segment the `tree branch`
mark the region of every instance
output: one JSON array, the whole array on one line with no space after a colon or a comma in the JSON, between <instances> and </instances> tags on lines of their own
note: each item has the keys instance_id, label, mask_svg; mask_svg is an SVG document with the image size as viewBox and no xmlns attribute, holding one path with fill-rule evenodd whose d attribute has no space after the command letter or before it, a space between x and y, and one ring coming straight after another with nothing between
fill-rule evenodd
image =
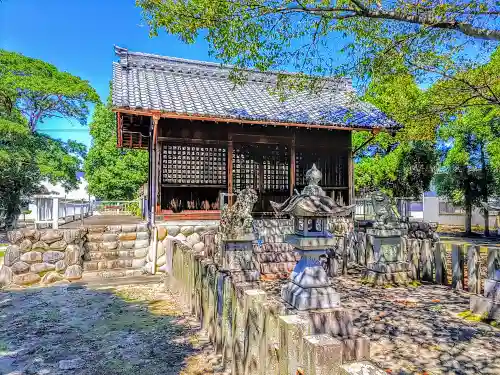
<instances>
[{"instance_id":1,"label":"tree branch","mask_svg":"<svg viewBox=\"0 0 500 375\"><path fill-rule=\"evenodd\" d=\"M295 5L274 9L275 12L287 11L298 12L304 12L318 15L329 16L334 19L346 17L346 12L351 17L391 20L426 26L434 28L450 30L459 32L465 35L480 39L489 40L500 40L500 30L489 28L476 27L470 23L436 17L434 16L422 14L409 14L404 12L385 10L380 8L376 9L371 9L363 5L361 1L357 0L349 0L354 4L356 8L342 7L310 7L299 5Z\"/></svg>"}]
</instances>

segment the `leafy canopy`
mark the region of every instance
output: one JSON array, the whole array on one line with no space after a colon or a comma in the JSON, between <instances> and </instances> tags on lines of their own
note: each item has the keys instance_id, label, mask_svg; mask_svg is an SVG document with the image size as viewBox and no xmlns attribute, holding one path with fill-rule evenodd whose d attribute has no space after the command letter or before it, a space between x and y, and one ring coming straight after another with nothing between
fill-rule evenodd
<instances>
[{"instance_id":1,"label":"leafy canopy","mask_svg":"<svg viewBox=\"0 0 500 375\"><path fill-rule=\"evenodd\" d=\"M22 199L31 195L38 191L41 178L40 172L35 159L35 154L33 151L36 142L27 125L13 122L4 118L0 117L0 221L8 226L15 222L20 213L20 208L22 203Z\"/></svg>"},{"instance_id":2,"label":"leafy canopy","mask_svg":"<svg viewBox=\"0 0 500 375\"><path fill-rule=\"evenodd\" d=\"M109 200L126 200L133 199L142 185L148 180L148 155L146 151L138 150L122 150L117 148L116 129L116 117L109 106L98 104L95 109L90 127L90 133L93 139L91 147L84 163L84 169L88 183L89 192L100 199Z\"/></svg>"},{"instance_id":3,"label":"leafy canopy","mask_svg":"<svg viewBox=\"0 0 500 375\"><path fill-rule=\"evenodd\" d=\"M161 28L191 44L203 32L217 58L227 63L233 63L238 67L255 67L262 70L292 65L298 71L311 74L353 73L353 69L362 76L385 70L392 60L404 59L406 65L417 70L423 70L425 63L450 68L451 58L466 57L466 48L473 46L485 51L491 50L500 39L500 30L498 20L500 9L496 1L448 0L409 0L396 2L381 0L198 0L137 0L154 36ZM339 67L338 55L331 52L342 52L348 54L348 62Z\"/></svg>"},{"instance_id":4,"label":"leafy canopy","mask_svg":"<svg viewBox=\"0 0 500 375\"><path fill-rule=\"evenodd\" d=\"M401 65L397 70L373 77L364 98L405 126L405 127L394 136L386 133L379 133L364 148L360 149L356 156L355 177L355 186L358 191L383 190L395 197L418 197L428 188L437 165L437 154L434 144L438 119L433 117L426 122L417 119L417 115L426 105L425 93L417 87L414 77ZM373 137L369 132L353 132L353 146L355 150L359 148Z\"/></svg>"},{"instance_id":5,"label":"leafy canopy","mask_svg":"<svg viewBox=\"0 0 500 375\"><path fill-rule=\"evenodd\" d=\"M38 123L48 118L59 117L71 119L77 119L80 124L85 124L89 111L88 104L100 102L98 95L88 82L66 72L61 72L54 66L44 61L24 56L18 53L0 50L0 100L6 108L11 109L16 108L27 119L30 130L34 132Z\"/></svg>"}]
</instances>

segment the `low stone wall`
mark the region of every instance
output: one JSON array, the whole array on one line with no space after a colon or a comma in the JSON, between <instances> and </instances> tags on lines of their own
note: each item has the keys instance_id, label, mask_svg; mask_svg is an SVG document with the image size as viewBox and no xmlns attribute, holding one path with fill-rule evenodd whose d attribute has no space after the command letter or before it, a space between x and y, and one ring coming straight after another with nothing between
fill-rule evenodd
<instances>
[{"instance_id":1,"label":"low stone wall","mask_svg":"<svg viewBox=\"0 0 500 375\"><path fill-rule=\"evenodd\" d=\"M0 270L0 286L14 285L23 286L35 284L49 284L65 280L76 280L82 278L83 247L85 230L76 229L62 230L45 230L23 229L7 233L10 244L7 248L4 259L4 264Z\"/></svg>"},{"instance_id":2,"label":"low stone wall","mask_svg":"<svg viewBox=\"0 0 500 375\"><path fill-rule=\"evenodd\" d=\"M167 273L166 283L169 288L178 292L182 301L191 313L197 316L218 353L222 355L224 367L234 375L247 374L279 375L314 374L385 374L369 362L369 340L363 336L357 336L351 331L352 321L349 313L343 308L332 309L327 312L303 313L293 309L273 293L263 290L275 286L277 282L241 281L241 272L232 272L222 269L209 255L211 235L193 233L187 236L180 234L166 236L165 261L164 268ZM352 362L357 362L358 366L353 366ZM201 240L208 241L207 246Z\"/></svg>"},{"instance_id":3,"label":"low stone wall","mask_svg":"<svg viewBox=\"0 0 500 375\"><path fill-rule=\"evenodd\" d=\"M488 260L488 253L490 248L494 249L498 246L485 246L459 242L436 242L429 239L421 239L402 237L402 243L403 249L410 264L410 271L412 279L435 283L449 286L457 290L464 290L481 295L484 289L484 280L487 276L487 269L493 267L490 263L494 260ZM367 234L363 232L357 232L355 243L350 242L350 247L348 248L349 256L355 258L356 263L365 266L370 261L369 257L373 250Z\"/></svg>"},{"instance_id":4,"label":"low stone wall","mask_svg":"<svg viewBox=\"0 0 500 375\"><path fill-rule=\"evenodd\" d=\"M174 243L183 244L187 246L193 247L199 252L203 252L205 248L205 236L211 236L212 240L211 242L207 239L207 250L212 249L207 256L214 256L213 252L215 244L214 234L217 229L217 225L181 225L159 224L157 227L157 236L156 263L157 270L164 272L169 272L167 264L171 263ZM144 268L145 272L151 272L154 258L154 251L153 246L150 246L146 259L146 264Z\"/></svg>"}]
</instances>

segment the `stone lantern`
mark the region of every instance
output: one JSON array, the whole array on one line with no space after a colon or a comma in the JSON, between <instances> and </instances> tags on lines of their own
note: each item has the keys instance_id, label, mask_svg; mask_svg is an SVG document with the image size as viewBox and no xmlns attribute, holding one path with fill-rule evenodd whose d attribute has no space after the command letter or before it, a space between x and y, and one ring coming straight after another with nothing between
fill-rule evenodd
<instances>
[{"instance_id":1,"label":"stone lantern","mask_svg":"<svg viewBox=\"0 0 500 375\"><path fill-rule=\"evenodd\" d=\"M320 257L326 255L327 250L335 247L336 241L328 231L327 225L329 217L349 215L353 206L339 206L332 198L328 197L318 183L322 176L314 164L306 174L308 184L301 193L290 198L282 204L270 202L278 215L288 214L294 218L294 234L286 236L286 242L292 245L301 256L301 260L296 265L290 276L290 281L282 288L281 295L284 300L299 310L326 309L340 306L339 294L335 291L323 267Z\"/></svg>"}]
</instances>

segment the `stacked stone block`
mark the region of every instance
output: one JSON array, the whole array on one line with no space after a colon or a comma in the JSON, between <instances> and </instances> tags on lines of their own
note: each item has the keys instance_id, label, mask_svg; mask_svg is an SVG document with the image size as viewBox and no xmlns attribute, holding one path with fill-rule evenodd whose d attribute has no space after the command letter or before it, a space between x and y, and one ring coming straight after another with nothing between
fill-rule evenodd
<instances>
[{"instance_id":1,"label":"stacked stone block","mask_svg":"<svg viewBox=\"0 0 500 375\"><path fill-rule=\"evenodd\" d=\"M49 284L64 280L77 280L82 277L83 245L85 231L80 229L62 230L47 230L24 229L8 232L9 245L5 253L4 264L0 270L0 286L26 286L34 284Z\"/></svg>"},{"instance_id":2,"label":"stacked stone block","mask_svg":"<svg viewBox=\"0 0 500 375\"><path fill-rule=\"evenodd\" d=\"M282 279L286 279L295 266L296 262L300 260L300 256L295 252L293 246L285 242L286 235L293 233L293 221L290 219L261 219L254 221L254 229L257 239L254 243L253 255L253 259L256 269L260 271L261 279L265 280Z\"/></svg>"},{"instance_id":3,"label":"stacked stone block","mask_svg":"<svg viewBox=\"0 0 500 375\"><path fill-rule=\"evenodd\" d=\"M150 244L150 235L146 224L129 224L125 225L93 226L87 229L84 247L85 250L83 267L85 271L98 271L128 269L141 269L145 266Z\"/></svg>"},{"instance_id":4,"label":"stacked stone block","mask_svg":"<svg viewBox=\"0 0 500 375\"><path fill-rule=\"evenodd\" d=\"M194 250L197 243L177 237L170 239L172 256L167 258L166 269L170 270L166 279L167 286L179 292L180 301L197 316L202 326L207 332L218 353L222 355L224 368L234 374L286 375L307 374L355 374L365 370L378 375L381 371L367 361L369 354L369 342L366 337L357 335L354 331L351 318L347 310L339 308L321 312L299 312L278 298L260 288L269 283L259 282L240 282L238 278L233 278L233 273L239 272L226 270L203 251Z\"/></svg>"}]
</instances>

